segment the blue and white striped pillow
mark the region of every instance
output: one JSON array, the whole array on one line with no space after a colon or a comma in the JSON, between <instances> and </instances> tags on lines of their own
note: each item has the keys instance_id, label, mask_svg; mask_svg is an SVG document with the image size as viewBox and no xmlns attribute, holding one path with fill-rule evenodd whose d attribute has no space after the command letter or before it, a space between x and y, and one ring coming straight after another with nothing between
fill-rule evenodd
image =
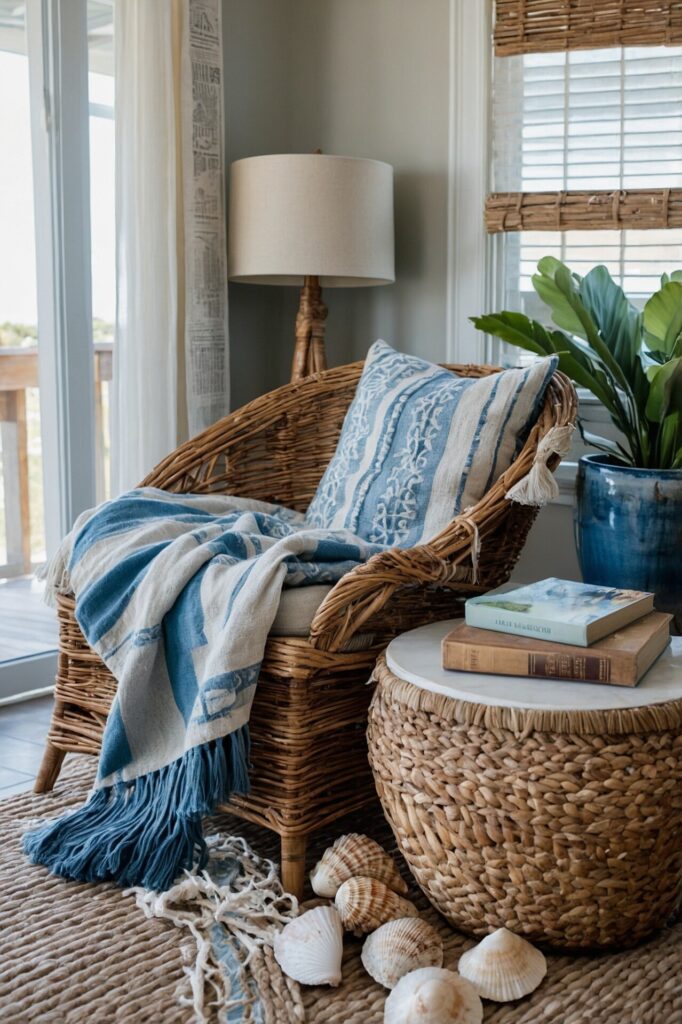
<instances>
[{"instance_id":1,"label":"blue and white striped pillow","mask_svg":"<svg viewBox=\"0 0 682 1024\"><path fill-rule=\"evenodd\" d=\"M558 362L556 356L540 360L526 368L511 369L480 379L462 377L415 356L398 353L382 340L370 348L355 396L345 419L335 454L323 476L306 516L308 526L350 530L369 541L408 548L433 537L461 510L477 502L515 458L539 412L545 391Z\"/></svg>"}]
</instances>

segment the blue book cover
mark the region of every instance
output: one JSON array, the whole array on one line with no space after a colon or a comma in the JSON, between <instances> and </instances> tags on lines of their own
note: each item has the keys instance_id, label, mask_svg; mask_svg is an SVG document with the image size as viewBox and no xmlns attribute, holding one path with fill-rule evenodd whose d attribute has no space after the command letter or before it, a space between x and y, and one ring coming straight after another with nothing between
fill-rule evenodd
<instances>
[{"instance_id":1,"label":"blue book cover","mask_svg":"<svg viewBox=\"0 0 682 1024\"><path fill-rule=\"evenodd\" d=\"M467 625L555 642L586 646L639 618L653 609L653 595L637 591L599 586L554 578L550 578L521 587L506 586L495 591L466 600L465 615Z\"/></svg>"}]
</instances>

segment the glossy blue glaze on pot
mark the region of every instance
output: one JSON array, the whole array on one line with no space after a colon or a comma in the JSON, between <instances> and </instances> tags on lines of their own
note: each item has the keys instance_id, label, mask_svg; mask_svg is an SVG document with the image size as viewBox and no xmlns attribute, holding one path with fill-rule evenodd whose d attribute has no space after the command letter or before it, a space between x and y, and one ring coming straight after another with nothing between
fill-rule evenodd
<instances>
[{"instance_id":1,"label":"glossy blue glaze on pot","mask_svg":"<svg viewBox=\"0 0 682 1024\"><path fill-rule=\"evenodd\" d=\"M653 592L656 596L656 607L674 614L682 622L682 470L641 469L624 466L608 455L589 455L581 458L579 464L575 518L576 540L583 577L585 582Z\"/></svg>"}]
</instances>

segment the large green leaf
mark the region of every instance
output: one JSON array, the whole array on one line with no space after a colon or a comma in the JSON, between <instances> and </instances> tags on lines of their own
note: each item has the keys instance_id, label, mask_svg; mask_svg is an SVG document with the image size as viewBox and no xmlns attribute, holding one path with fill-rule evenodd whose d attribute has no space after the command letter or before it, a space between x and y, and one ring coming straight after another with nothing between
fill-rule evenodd
<instances>
[{"instance_id":1,"label":"large green leaf","mask_svg":"<svg viewBox=\"0 0 682 1024\"><path fill-rule=\"evenodd\" d=\"M554 320L558 325L585 339L590 347L624 391L629 392L629 384L622 369L601 337L597 325L582 300L579 291L581 280L564 265L557 262L552 265L553 276L551 288L547 286L547 278L542 274L537 282L538 274L533 279L534 286L538 291L538 284L550 300L555 304L551 306ZM542 291L537 292L544 298ZM573 327L567 326L572 321Z\"/></svg>"},{"instance_id":2,"label":"large green leaf","mask_svg":"<svg viewBox=\"0 0 682 1024\"><path fill-rule=\"evenodd\" d=\"M592 352L601 362L605 371L614 383L614 402L621 412L616 423L627 435L635 459L641 459L644 465L648 458L648 445L646 425L640 415L641 404L633 391L633 384L643 392L642 399L646 396L646 383L640 375L633 382L602 337L595 321L581 298L579 291L581 279L571 273L569 269L563 265L554 269L554 283L570 306L581 324L580 334L585 338Z\"/></svg>"},{"instance_id":3,"label":"large green leaf","mask_svg":"<svg viewBox=\"0 0 682 1024\"><path fill-rule=\"evenodd\" d=\"M623 429L623 414L617 390L617 383L601 363L586 346L562 332L554 331L549 334L559 357L559 368L577 384L593 393L605 406L611 414L619 419L619 426Z\"/></svg>"},{"instance_id":4,"label":"large green leaf","mask_svg":"<svg viewBox=\"0 0 682 1024\"><path fill-rule=\"evenodd\" d=\"M661 366L649 367L648 374L651 384L649 398L646 409L646 414L649 420L659 424L657 443L656 463L660 468L675 467L680 463L682 443L682 357L678 357Z\"/></svg>"},{"instance_id":5,"label":"large green leaf","mask_svg":"<svg viewBox=\"0 0 682 1024\"><path fill-rule=\"evenodd\" d=\"M566 265L560 260L555 257L549 255L542 258L538 261L537 268L540 273L553 279L557 271L563 268L567 269ZM578 283L581 280L580 275L574 272L571 272Z\"/></svg>"},{"instance_id":6,"label":"large green leaf","mask_svg":"<svg viewBox=\"0 0 682 1024\"><path fill-rule=\"evenodd\" d=\"M520 313L504 311L498 314L489 314L470 318L475 327L504 341L539 355L550 355L556 351L549 333L543 326Z\"/></svg>"},{"instance_id":7,"label":"large green leaf","mask_svg":"<svg viewBox=\"0 0 682 1024\"><path fill-rule=\"evenodd\" d=\"M545 257L538 262L538 273L532 276L532 283L538 295L552 311L552 318L555 324L562 329L586 339L583 324L568 300L563 289L558 286L556 279L557 273L565 272L571 274L565 264L553 257ZM580 278L573 276L579 282Z\"/></svg>"},{"instance_id":8,"label":"large green leaf","mask_svg":"<svg viewBox=\"0 0 682 1024\"><path fill-rule=\"evenodd\" d=\"M682 332L682 280L670 280L657 292L652 295L645 305L643 313L643 321L647 342L651 349L665 352L672 356Z\"/></svg>"},{"instance_id":9,"label":"large green leaf","mask_svg":"<svg viewBox=\"0 0 682 1024\"><path fill-rule=\"evenodd\" d=\"M615 383L586 346L560 331L548 331L543 325L519 313L505 311L500 313L470 318L477 328L504 341L540 355L558 354L559 358L559 368L576 383L590 391L601 401L612 415L618 418L618 424L621 429L627 430L615 390Z\"/></svg>"},{"instance_id":10,"label":"large green leaf","mask_svg":"<svg viewBox=\"0 0 682 1024\"><path fill-rule=\"evenodd\" d=\"M607 268L601 265L594 268L581 280L578 290L583 303L595 322L602 338L619 364L629 376L642 373L639 355L641 340L641 313L629 302L622 289L613 280Z\"/></svg>"},{"instance_id":11,"label":"large green leaf","mask_svg":"<svg viewBox=\"0 0 682 1024\"><path fill-rule=\"evenodd\" d=\"M682 411L682 356L668 361L665 365L649 367L648 376L651 384L648 402L646 408L646 416L652 421L660 423L670 411Z\"/></svg>"}]
</instances>

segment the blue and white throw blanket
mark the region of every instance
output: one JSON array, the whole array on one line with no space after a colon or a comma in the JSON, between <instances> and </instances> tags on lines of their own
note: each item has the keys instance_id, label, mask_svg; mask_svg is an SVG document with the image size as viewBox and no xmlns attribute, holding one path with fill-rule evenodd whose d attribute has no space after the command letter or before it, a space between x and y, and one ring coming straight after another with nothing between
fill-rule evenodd
<instances>
[{"instance_id":1,"label":"blue and white throw blanket","mask_svg":"<svg viewBox=\"0 0 682 1024\"><path fill-rule=\"evenodd\" d=\"M154 890L167 889L182 870L206 859L200 819L233 793L248 791L248 719L267 637L278 608L282 587L335 581L382 548L344 531L309 528L300 513L268 503L217 495L177 495L142 487L81 516L51 567L48 581L76 595L76 617L86 638L119 682L104 734L97 781L88 802L77 811L24 836L25 849L31 860L49 867L56 874L87 881L113 880L124 886L141 885Z\"/></svg>"}]
</instances>

